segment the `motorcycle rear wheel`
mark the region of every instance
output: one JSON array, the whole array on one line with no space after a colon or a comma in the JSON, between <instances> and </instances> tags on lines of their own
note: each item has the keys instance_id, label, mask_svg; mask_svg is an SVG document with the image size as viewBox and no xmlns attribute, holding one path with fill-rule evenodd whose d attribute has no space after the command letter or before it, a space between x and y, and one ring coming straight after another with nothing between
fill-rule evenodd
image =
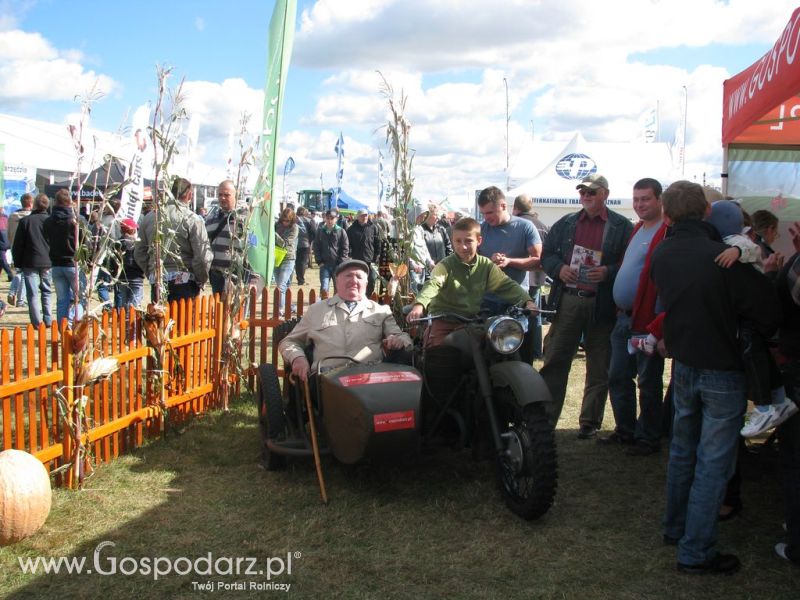
<instances>
[{"instance_id":1,"label":"motorcycle rear wheel","mask_svg":"<svg viewBox=\"0 0 800 600\"><path fill-rule=\"evenodd\" d=\"M261 460L267 471L277 471L286 469L287 463L287 457L270 450L267 445L267 440L274 440L286 435L286 419L276 369L272 364L263 364L259 369L259 387L258 391L259 405L259 428L261 440Z\"/></svg>"},{"instance_id":2,"label":"motorcycle rear wheel","mask_svg":"<svg viewBox=\"0 0 800 600\"><path fill-rule=\"evenodd\" d=\"M506 505L515 514L527 520L534 520L544 515L553 504L557 483L557 463L554 433L549 424L543 403L535 403L520 407L510 390L505 388L495 396L502 399L498 416L508 416L511 420L501 419L501 434L505 434L506 452L496 459L497 480Z\"/></svg>"}]
</instances>

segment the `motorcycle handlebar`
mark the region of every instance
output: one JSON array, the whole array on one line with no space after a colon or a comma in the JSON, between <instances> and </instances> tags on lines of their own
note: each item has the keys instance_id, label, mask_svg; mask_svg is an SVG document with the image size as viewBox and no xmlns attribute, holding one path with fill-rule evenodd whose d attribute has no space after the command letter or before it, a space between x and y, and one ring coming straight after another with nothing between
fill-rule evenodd
<instances>
[{"instance_id":1,"label":"motorcycle handlebar","mask_svg":"<svg viewBox=\"0 0 800 600\"><path fill-rule=\"evenodd\" d=\"M408 322L412 323L425 322L429 324L434 320L443 319L458 321L464 323L473 323L480 322L493 315L484 314L480 314L474 317L465 317L456 313L438 313L440 314L428 315L417 319L413 319ZM526 315L537 314L556 314L556 310L545 310L541 309L533 310L520 307L510 307L505 314L522 314Z\"/></svg>"}]
</instances>

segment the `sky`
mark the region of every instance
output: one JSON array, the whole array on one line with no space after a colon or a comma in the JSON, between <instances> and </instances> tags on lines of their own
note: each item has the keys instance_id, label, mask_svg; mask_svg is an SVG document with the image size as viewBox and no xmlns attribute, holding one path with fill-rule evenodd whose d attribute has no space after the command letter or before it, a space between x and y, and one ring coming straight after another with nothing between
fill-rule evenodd
<instances>
[{"instance_id":1,"label":"sky","mask_svg":"<svg viewBox=\"0 0 800 600\"><path fill-rule=\"evenodd\" d=\"M578 131L590 142L628 142L642 140L642 115L658 105L660 142L674 142L686 91L686 178L719 186L722 156L721 141L722 82L759 59L775 42L797 4L790 0L708 0L514 0L299 0L293 54L286 84L277 159L276 194L294 198L294 190L336 185L337 161L334 149L340 131L345 141L342 189L374 207L378 196L378 151L388 155L385 143L389 112L381 74L398 98L405 94L416 198L461 206L479 188L505 185L507 167L528 141L567 141ZM157 99L157 65L171 67L170 86L183 82L184 107L200 126L196 160L222 169L231 155L237 162L242 117L249 114L243 144L247 147L260 129L266 66L267 29L273 8L272 1L142 0L132 3L49 0L0 0L0 112L53 122L69 122L79 110L78 98L92 96L91 127L126 132L136 108ZM283 181L283 166L290 155L297 168Z\"/></svg>"}]
</instances>

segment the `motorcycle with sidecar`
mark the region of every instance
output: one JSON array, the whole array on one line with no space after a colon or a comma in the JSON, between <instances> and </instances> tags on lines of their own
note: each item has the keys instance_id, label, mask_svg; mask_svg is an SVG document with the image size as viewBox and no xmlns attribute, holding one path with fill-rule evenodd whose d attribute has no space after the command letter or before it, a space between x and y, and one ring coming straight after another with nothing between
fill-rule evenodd
<instances>
[{"instance_id":1,"label":"motorcycle with sidecar","mask_svg":"<svg viewBox=\"0 0 800 600\"><path fill-rule=\"evenodd\" d=\"M391 363L361 364L351 358L346 365L328 368L323 360L316 370L312 403L303 403L301 386L284 381L282 393L276 368L266 363L259 368L259 423L262 445L262 462L267 470L284 470L289 457L312 457L311 428L307 406L312 406L312 422L317 422L320 452L347 464L410 459L420 454L423 448L442 445L457 449L469 447L474 459L494 459L497 484L509 510L530 521L544 515L553 503L557 484L556 442L544 408L550 400L549 390L536 369L519 360L518 352L527 328L527 310L512 307L503 315L466 318L453 314L430 315L419 320L428 323L438 319L458 322L458 327L445 337L440 353L422 349L422 343L415 346L413 365ZM456 375L449 390L432 390L431 378L445 370ZM277 344L297 322L289 321L276 328L273 343Z\"/></svg>"}]
</instances>

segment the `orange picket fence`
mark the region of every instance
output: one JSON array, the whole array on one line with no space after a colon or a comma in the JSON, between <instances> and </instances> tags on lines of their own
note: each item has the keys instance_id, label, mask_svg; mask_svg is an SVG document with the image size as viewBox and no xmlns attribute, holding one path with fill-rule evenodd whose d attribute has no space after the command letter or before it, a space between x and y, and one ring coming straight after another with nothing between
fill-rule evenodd
<instances>
[{"instance_id":1,"label":"orange picket fence","mask_svg":"<svg viewBox=\"0 0 800 600\"><path fill-rule=\"evenodd\" d=\"M94 463L107 462L141 445L145 439L160 435L166 423L171 427L179 426L193 416L220 406L220 367L224 349L226 308L217 297L203 296L196 299L171 303L166 317L175 323L169 337L171 349L165 371L170 372L177 361L183 376L176 378L165 377L167 415L155 403L148 404L151 351L143 339L141 313L122 310L104 313L101 321L93 323L89 341L98 356L116 357L120 368L107 379L84 388L88 429L83 432L83 440L90 448ZM0 330L0 401L2 405L0 449L20 449L34 454L50 471L69 463L72 441L66 421L62 417L63 408L73 401L75 387L70 329L30 325ZM255 384L253 366L267 361L278 366L277 350L272 343L272 329L292 317L291 307L296 304L296 316L302 316L305 306L316 301L315 293L287 290L284 314L278 311L278 292L274 289L271 303L266 288L259 297L252 290L248 307L240 316L247 325L242 351L247 363L247 383L252 390ZM228 384L238 390L241 382L229 377ZM60 476L59 483L70 482Z\"/></svg>"}]
</instances>

